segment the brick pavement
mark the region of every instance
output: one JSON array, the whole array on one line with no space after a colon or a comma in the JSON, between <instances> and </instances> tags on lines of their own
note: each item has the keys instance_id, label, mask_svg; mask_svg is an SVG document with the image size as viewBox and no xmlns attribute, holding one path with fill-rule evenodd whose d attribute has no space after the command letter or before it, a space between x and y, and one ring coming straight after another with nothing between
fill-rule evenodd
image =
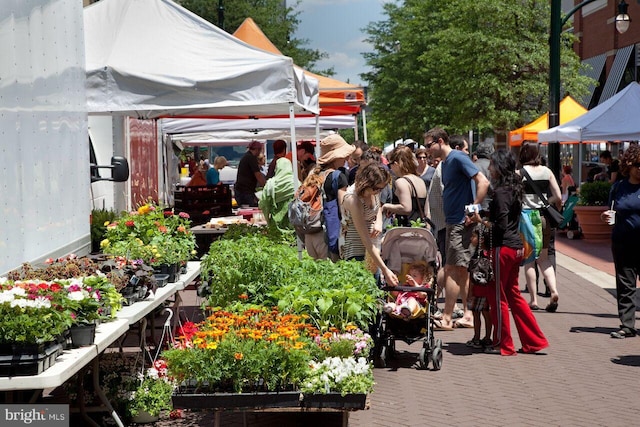
<instances>
[{"instance_id":1,"label":"brick pavement","mask_svg":"<svg viewBox=\"0 0 640 427\"><path fill-rule=\"evenodd\" d=\"M371 409L350 413L349 423L352 427L451 425L496 426L625 426L640 424L640 338L613 340L608 335L618 327L614 293L610 290L614 285L607 243L592 243L585 241L569 241L559 236L558 272L559 308L557 313L536 312L536 318L551 344L544 354L507 357L483 354L468 348L463 344L474 335L471 329L436 332L444 343L443 368L439 371L418 371L412 367L420 348L420 342L410 346L397 342L398 356L387 369L375 369L376 387L370 398ZM340 425L340 418L332 414L293 414L225 414L220 425L275 426L298 425L307 427L314 426ZM205 414L191 414L187 419L167 424L173 426L212 425L213 416ZM540 305L544 308L548 299L540 297ZM521 273L520 287L524 289L524 280ZM517 334L512 327L518 349ZM599 262L591 259L595 255ZM606 273L591 266L610 272Z\"/></svg>"}]
</instances>

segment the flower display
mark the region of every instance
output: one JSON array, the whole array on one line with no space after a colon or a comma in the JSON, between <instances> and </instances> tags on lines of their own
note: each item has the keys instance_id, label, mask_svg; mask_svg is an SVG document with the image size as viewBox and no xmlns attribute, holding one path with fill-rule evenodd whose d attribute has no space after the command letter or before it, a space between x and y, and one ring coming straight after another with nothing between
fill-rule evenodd
<instances>
[{"instance_id":1,"label":"flower display","mask_svg":"<svg viewBox=\"0 0 640 427\"><path fill-rule=\"evenodd\" d=\"M193 380L200 387L204 386L213 391L226 391L241 392L285 390L297 386L305 376L310 358L310 349L314 346L312 337L318 332L315 328L306 322L306 316L279 313L276 309L257 307L235 313L217 309L203 322L197 325L184 324L173 348L162 353L167 362L170 374L180 381Z\"/></svg>"},{"instance_id":2,"label":"flower display","mask_svg":"<svg viewBox=\"0 0 640 427\"><path fill-rule=\"evenodd\" d=\"M16 282L5 279L0 279L0 344L20 343L29 344L35 344L46 343L54 340L64 332L73 322L71 314L64 305L66 297L64 288L60 284L54 283L35 281Z\"/></svg>"},{"instance_id":3,"label":"flower display","mask_svg":"<svg viewBox=\"0 0 640 427\"><path fill-rule=\"evenodd\" d=\"M352 393L365 393L371 390L373 383L371 367L362 356L357 361L353 354L367 356L371 343L371 338L353 325L343 332L334 329L322 334L308 322L308 316L281 313L276 309L257 306L247 306L236 311L216 310L203 322L199 324L188 322L182 325L173 348L162 353L167 362L170 375L175 377L177 381L195 383L196 388L212 392L252 392L302 390L306 389L323 394L328 388L331 392ZM317 370L325 360L343 359L345 378L339 373L330 373L329 387L316 385ZM335 362L324 370L334 370Z\"/></svg>"},{"instance_id":4,"label":"flower display","mask_svg":"<svg viewBox=\"0 0 640 427\"><path fill-rule=\"evenodd\" d=\"M129 259L140 259L153 266L185 262L195 254L195 237L190 230L191 224L188 214L184 213L175 214L170 210L164 210L152 202L140 206L137 210L124 214L115 221L106 224L106 237L100 244L104 252L108 254L125 257Z\"/></svg>"},{"instance_id":5,"label":"flower display","mask_svg":"<svg viewBox=\"0 0 640 427\"><path fill-rule=\"evenodd\" d=\"M311 362L309 375L303 383L301 389L302 393L327 393L338 392L343 395L350 394L365 394L373 391L374 379L370 364L365 357L356 358L354 357L343 358L337 357L329 357L320 362Z\"/></svg>"}]
</instances>

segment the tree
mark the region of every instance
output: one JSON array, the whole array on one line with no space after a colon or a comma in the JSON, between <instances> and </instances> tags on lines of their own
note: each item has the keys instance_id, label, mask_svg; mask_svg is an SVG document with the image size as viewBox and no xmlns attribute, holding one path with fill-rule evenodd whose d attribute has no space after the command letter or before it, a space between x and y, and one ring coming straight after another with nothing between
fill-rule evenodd
<instances>
[{"instance_id":1,"label":"tree","mask_svg":"<svg viewBox=\"0 0 640 427\"><path fill-rule=\"evenodd\" d=\"M371 87L372 127L381 127L388 141L401 137L420 138L425 129L438 125L457 133L473 129L500 134L524 124L548 109L549 28L550 3L545 0L516 0L497 2L493 0L451 0L444 2L436 0L407 0L401 5L388 2L385 6L386 21L370 24L366 29L375 51L364 56L373 71L363 76ZM580 75L580 60L571 48L574 36L565 33L562 48L562 80L565 91L575 97L585 94L589 79Z\"/></svg>"},{"instance_id":2,"label":"tree","mask_svg":"<svg viewBox=\"0 0 640 427\"><path fill-rule=\"evenodd\" d=\"M223 16L224 30L232 34L242 23L247 17L251 17L276 47L286 56L291 57L296 65L313 72L327 76L331 76L335 74L332 68L324 70L314 70L316 63L328 55L318 50L303 47L309 43L309 39L299 39L291 36L296 30L300 22L298 18L299 12L294 11L301 0L296 1L292 7L285 7L283 0L237 0L231 1L217 0L182 0L178 2L184 7L208 21L220 27L219 5L223 7L224 12Z\"/></svg>"}]
</instances>

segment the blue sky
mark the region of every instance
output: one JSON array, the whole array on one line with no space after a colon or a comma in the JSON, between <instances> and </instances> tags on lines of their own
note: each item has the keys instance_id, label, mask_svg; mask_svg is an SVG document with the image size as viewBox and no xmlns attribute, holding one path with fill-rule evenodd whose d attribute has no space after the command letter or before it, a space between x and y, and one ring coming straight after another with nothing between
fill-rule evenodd
<instances>
[{"instance_id":1,"label":"blue sky","mask_svg":"<svg viewBox=\"0 0 640 427\"><path fill-rule=\"evenodd\" d=\"M364 42L366 35L362 30L371 22L384 20L383 4L390 0L302 0L296 9L299 13L300 24L294 37L310 41L305 47L326 52L329 56L317 64L318 70L333 67L336 73L333 78L354 84L364 84L359 74L368 70L361 53L372 50L370 45Z\"/></svg>"}]
</instances>

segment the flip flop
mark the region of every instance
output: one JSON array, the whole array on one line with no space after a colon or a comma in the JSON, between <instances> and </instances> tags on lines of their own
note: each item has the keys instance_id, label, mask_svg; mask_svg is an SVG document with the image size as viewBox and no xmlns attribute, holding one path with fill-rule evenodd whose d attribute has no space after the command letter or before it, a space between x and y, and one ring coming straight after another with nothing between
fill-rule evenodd
<instances>
[{"instance_id":1,"label":"flip flop","mask_svg":"<svg viewBox=\"0 0 640 427\"><path fill-rule=\"evenodd\" d=\"M460 321L456 321L458 322L454 322L454 328L472 328L475 326L472 324Z\"/></svg>"},{"instance_id":2,"label":"flip flop","mask_svg":"<svg viewBox=\"0 0 640 427\"><path fill-rule=\"evenodd\" d=\"M532 311L536 311L540 310L540 307L537 305L530 305L529 307Z\"/></svg>"},{"instance_id":3,"label":"flip flop","mask_svg":"<svg viewBox=\"0 0 640 427\"><path fill-rule=\"evenodd\" d=\"M434 330L439 331L453 331L454 329L455 328L451 327L444 326L440 320L433 320L434 326Z\"/></svg>"}]
</instances>

